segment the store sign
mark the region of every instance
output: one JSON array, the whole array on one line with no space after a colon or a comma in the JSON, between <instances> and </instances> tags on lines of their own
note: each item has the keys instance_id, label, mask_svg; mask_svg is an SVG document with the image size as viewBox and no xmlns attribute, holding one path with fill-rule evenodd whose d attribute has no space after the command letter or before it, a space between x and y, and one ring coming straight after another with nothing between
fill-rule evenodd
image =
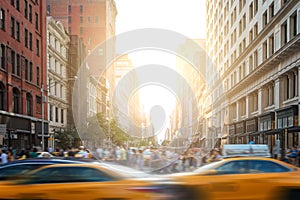
<instances>
[{"instance_id":1,"label":"store sign","mask_svg":"<svg viewBox=\"0 0 300 200\"><path fill-rule=\"evenodd\" d=\"M0 135L5 135L7 131L7 125L5 124L0 124Z\"/></svg>"},{"instance_id":2,"label":"store sign","mask_svg":"<svg viewBox=\"0 0 300 200\"><path fill-rule=\"evenodd\" d=\"M31 124L31 133L34 134L35 134L35 123L33 121Z\"/></svg>"}]
</instances>

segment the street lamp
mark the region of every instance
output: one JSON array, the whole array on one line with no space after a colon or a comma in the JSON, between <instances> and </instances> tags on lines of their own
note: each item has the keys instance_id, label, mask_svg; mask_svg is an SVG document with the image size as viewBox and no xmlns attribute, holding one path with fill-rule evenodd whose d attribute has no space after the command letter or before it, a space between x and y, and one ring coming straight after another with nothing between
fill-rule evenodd
<instances>
[{"instance_id":1,"label":"street lamp","mask_svg":"<svg viewBox=\"0 0 300 200\"><path fill-rule=\"evenodd\" d=\"M45 103L44 94L44 86L43 84L41 88L42 96L42 151L45 151L44 142L44 101Z\"/></svg>"}]
</instances>

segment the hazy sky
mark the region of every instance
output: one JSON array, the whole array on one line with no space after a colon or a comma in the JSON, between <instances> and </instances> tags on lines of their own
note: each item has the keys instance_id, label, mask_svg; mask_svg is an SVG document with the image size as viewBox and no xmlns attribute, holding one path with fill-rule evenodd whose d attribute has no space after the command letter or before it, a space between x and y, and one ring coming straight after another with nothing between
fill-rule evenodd
<instances>
[{"instance_id":1,"label":"hazy sky","mask_svg":"<svg viewBox=\"0 0 300 200\"><path fill-rule=\"evenodd\" d=\"M116 35L125 32L145 28L159 28L166 29L177 32L191 39L198 38L205 38L206 33L205 28L206 19L205 16L205 0L115 0L117 7L118 13L116 21ZM151 86L145 87L139 89L141 101L147 113L151 112L155 115L159 122L164 121L165 127L160 133L164 133L166 128L169 126L168 119L175 105L175 98L171 91L167 91L164 87ZM141 50L129 54L135 67L152 64L157 64L172 68L174 69L176 65L176 56L168 53L157 50ZM154 108L158 108L160 107L164 109L166 118L165 122L160 112L156 113ZM159 140L162 141L164 137L164 134L159 134ZM143 78L143 76L138 74L139 78ZM118 38L117 40L117 50L118 48ZM172 77L168 77L170 80Z\"/></svg>"},{"instance_id":2,"label":"hazy sky","mask_svg":"<svg viewBox=\"0 0 300 200\"><path fill-rule=\"evenodd\" d=\"M144 28L160 28L172 30L180 33L190 38L205 38L205 0L115 0L117 7L118 12L116 24L116 28L117 34L135 29Z\"/></svg>"}]
</instances>

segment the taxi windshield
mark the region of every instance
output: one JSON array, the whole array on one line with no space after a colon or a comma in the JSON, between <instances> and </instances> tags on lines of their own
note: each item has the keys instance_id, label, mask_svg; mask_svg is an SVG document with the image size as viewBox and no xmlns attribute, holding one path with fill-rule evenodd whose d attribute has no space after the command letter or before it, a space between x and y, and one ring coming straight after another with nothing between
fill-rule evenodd
<instances>
[{"instance_id":1,"label":"taxi windshield","mask_svg":"<svg viewBox=\"0 0 300 200\"><path fill-rule=\"evenodd\" d=\"M194 169L194 173L202 173L207 171L213 169L223 162L225 161L223 160L219 160L221 161L216 161L203 166L195 170Z\"/></svg>"}]
</instances>

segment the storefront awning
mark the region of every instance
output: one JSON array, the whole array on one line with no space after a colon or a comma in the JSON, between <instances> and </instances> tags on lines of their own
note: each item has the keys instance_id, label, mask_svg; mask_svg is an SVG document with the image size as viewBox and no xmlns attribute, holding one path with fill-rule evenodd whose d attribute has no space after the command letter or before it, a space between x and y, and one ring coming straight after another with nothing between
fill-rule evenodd
<instances>
[{"instance_id":1,"label":"storefront awning","mask_svg":"<svg viewBox=\"0 0 300 200\"><path fill-rule=\"evenodd\" d=\"M264 133L265 132L259 131L257 132L253 132L249 134L252 136L257 136Z\"/></svg>"},{"instance_id":2,"label":"storefront awning","mask_svg":"<svg viewBox=\"0 0 300 200\"><path fill-rule=\"evenodd\" d=\"M266 132L265 134L270 135L283 133L284 129L282 128L280 129L274 129Z\"/></svg>"},{"instance_id":3,"label":"storefront awning","mask_svg":"<svg viewBox=\"0 0 300 200\"><path fill-rule=\"evenodd\" d=\"M286 130L290 133L300 132L300 126L296 126L288 128L288 130Z\"/></svg>"}]
</instances>

